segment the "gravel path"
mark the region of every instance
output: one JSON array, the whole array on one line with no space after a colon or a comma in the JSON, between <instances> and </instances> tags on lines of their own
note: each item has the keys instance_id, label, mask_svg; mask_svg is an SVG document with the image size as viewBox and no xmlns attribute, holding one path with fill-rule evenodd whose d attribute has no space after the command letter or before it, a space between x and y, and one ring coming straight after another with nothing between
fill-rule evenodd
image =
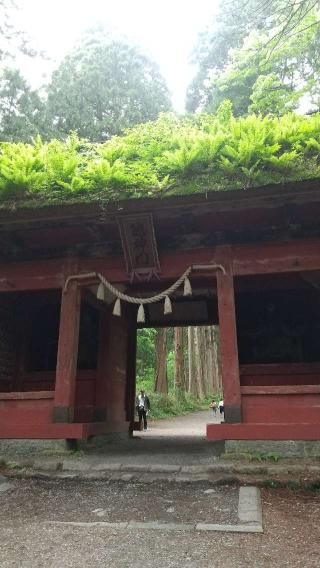
<instances>
[{"instance_id":1,"label":"gravel path","mask_svg":"<svg viewBox=\"0 0 320 568\"><path fill-rule=\"evenodd\" d=\"M134 434L141 436L150 438L161 437L184 437L205 438L206 434L206 425L211 422L220 423L221 421L219 413L214 417L211 410L204 410L177 417L173 417L162 420L149 420L149 430L146 432L139 432Z\"/></svg>"},{"instance_id":2,"label":"gravel path","mask_svg":"<svg viewBox=\"0 0 320 568\"><path fill-rule=\"evenodd\" d=\"M143 464L155 465L160 464L197 465L212 464L216 456L223 452L224 442L210 442L205 438L206 424L214 419L210 410L191 413L187 415L163 420L149 421L150 427L146 432L135 432L131 440L121 442L117 441L108 443L96 450L89 451L87 457L83 457L83 461L87 459L91 462L93 458L96 463L102 463L107 457L109 463ZM220 421L218 415L215 420Z\"/></svg>"}]
</instances>

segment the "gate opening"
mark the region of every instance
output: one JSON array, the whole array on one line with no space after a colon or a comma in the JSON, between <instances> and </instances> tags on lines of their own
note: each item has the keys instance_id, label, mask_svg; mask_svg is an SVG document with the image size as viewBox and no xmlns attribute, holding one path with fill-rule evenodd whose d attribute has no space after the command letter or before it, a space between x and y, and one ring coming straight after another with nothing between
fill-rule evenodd
<instances>
[{"instance_id":1,"label":"gate opening","mask_svg":"<svg viewBox=\"0 0 320 568\"><path fill-rule=\"evenodd\" d=\"M135 420L134 435L150 438L169 438L206 438L206 426L208 422L220 423L223 419L223 396L221 375L219 325L152 327L139 329L137 334ZM147 400L141 399L141 390L145 393Z\"/></svg>"}]
</instances>

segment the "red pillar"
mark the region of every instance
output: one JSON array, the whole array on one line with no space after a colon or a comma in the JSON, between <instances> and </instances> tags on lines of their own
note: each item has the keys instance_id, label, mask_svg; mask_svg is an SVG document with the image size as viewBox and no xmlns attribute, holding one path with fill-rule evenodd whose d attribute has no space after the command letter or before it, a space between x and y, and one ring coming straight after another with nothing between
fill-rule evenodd
<instances>
[{"instance_id":1,"label":"red pillar","mask_svg":"<svg viewBox=\"0 0 320 568\"><path fill-rule=\"evenodd\" d=\"M241 422L241 402L240 381L236 325L235 302L233 277L231 261L225 255L221 262L226 271L226 275L220 270L217 271L217 284L218 306L220 334L220 344L223 386L225 410L225 421L231 423Z\"/></svg>"},{"instance_id":2,"label":"red pillar","mask_svg":"<svg viewBox=\"0 0 320 568\"><path fill-rule=\"evenodd\" d=\"M94 421L105 422L107 419L108 386L108 347L110 335L110 320L111 316L107 311L103 311L100 315L99 340L98 351L98 359L97 372L95 396L95 408L93 417Z\"/></svg>"},{"instance_id":3,"label":"red pillar","mask_svg":"<svg viewBox=\"0 0 320 568\"><path fill-rule=\"evenodd\" d=\"M55 390L53 418L53 422L72 422L74 417L75 392L78 350L79 333L80 313L81 299L80 290L76 282L71 282L68 286L67 290L62 293L60 316L59 339L57 360Z\"/></svg>"},{"instance_id":4,"label":"red pillar","mask_svg":"<svg viewBox=\"0 0 320 568\"><path fill-rule=\"evenodd\" d=\"M132 317L129 323L127 343L127 373L126 396L126 418L130 425L130 432L132 432L134 428L135 412L135 402L136 380L136 360L137 338L137 334L136 311L134 311L134 320Z\"/></svg>"},{"instance_id":5,"label":"red pillar","mask_svg":"<svg viewBox=\"0 0 320 568\"><path fill-rule=\"evenodd\" d=\"M127 358L128 336L128 324L125 317L120 317L112 316L110 322L110 334L108 343L107 362L107 375L108 379L107 386L107 419L109 426L110 432L128 432L129 425L126 419L126 398L127 376Z\"/></svg>"}]
</instances>

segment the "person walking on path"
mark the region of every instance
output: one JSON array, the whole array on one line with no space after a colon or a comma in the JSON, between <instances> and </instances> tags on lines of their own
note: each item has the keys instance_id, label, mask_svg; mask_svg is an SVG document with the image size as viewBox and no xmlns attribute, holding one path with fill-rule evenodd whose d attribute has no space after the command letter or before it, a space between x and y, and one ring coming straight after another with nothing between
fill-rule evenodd
<instances>
[{"instance_id":1,"label":"person walking on path","mask_svg":"<svg viewBox=\"0 0 320 568\"><path fill-rule=\"evenodd\" d=\"M143 420L144 431L148 430L147 429L147 415L150 410L150 402L148 396L146 395L144 390L141 390L139 396L137 397L136 406L139 418L139 425L141 430L142 420Z\"/></svg>"},{"instance_id":2,"label":"person walking on path","mask_svg":"<svg viewBox=\"0 0 320 568\"><path fill-rule=\"evenodd\" d=\"M222 399L219 403L219 407L220 415L223 415L224 413L224 402Z\"/></svg>"},{"instance_id":3,"label":"person walking on path","mask_svg":"<svg viewBox=\"0 0 320 568\"><path fill-rule=\"evenodd\" d=\"M213 398L211 404L210 402L210 407L212 411L214 417L215 416L216 416L217 409L217 405L215 400Z\"/></svg>"}]
</instances>

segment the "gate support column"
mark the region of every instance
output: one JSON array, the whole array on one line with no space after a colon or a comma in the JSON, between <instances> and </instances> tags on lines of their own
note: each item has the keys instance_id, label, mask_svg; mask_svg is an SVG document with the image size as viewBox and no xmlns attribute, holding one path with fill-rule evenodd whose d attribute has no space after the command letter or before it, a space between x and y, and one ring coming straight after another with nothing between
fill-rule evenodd
<instances>
[{"instance_id":1,"label":"gate support column","mask_svg":"<svg viewBox=\"0 0 320 568\"><path fill-rule=\"evenodd\" d=\"M70 282L66 290L62 292L58 349L57 361L54 404L53 417L53 422L72 422L74 417L75 393L78 351L81 296L80 290L76 282Z\"/></svg>"},{"instance_id":2,"label":"gate support column","mask_svg":"<svg viewBox=\"0 0 320 568\"><path fill-rule=\"evenodd\" d=\"M221 256L221 263L227 271L225 275L221 270L217 271L217 284L218 306L220 334L220 345L222 372L225 412L225 421L229 423L237 423L241 422L241 401L240 382L237 339L234 288L232 269L232 265L228 254Z\"/></svg>"},{"instance_id":3,"label":"gate support column","mask_svg":"<svg viewBox=\"0 0 320 568\"><path fill-rule=\"evenodd\" d=\"M108 388L108 382L113 378L108 375L108 348L111 332L110 314L106 311L102 311L100 317L99 341L98 350L98 360L96 384L95 397L95 406L93 420L99 422L106 422L107 418Z\"/></svg>"}]
</instances>

